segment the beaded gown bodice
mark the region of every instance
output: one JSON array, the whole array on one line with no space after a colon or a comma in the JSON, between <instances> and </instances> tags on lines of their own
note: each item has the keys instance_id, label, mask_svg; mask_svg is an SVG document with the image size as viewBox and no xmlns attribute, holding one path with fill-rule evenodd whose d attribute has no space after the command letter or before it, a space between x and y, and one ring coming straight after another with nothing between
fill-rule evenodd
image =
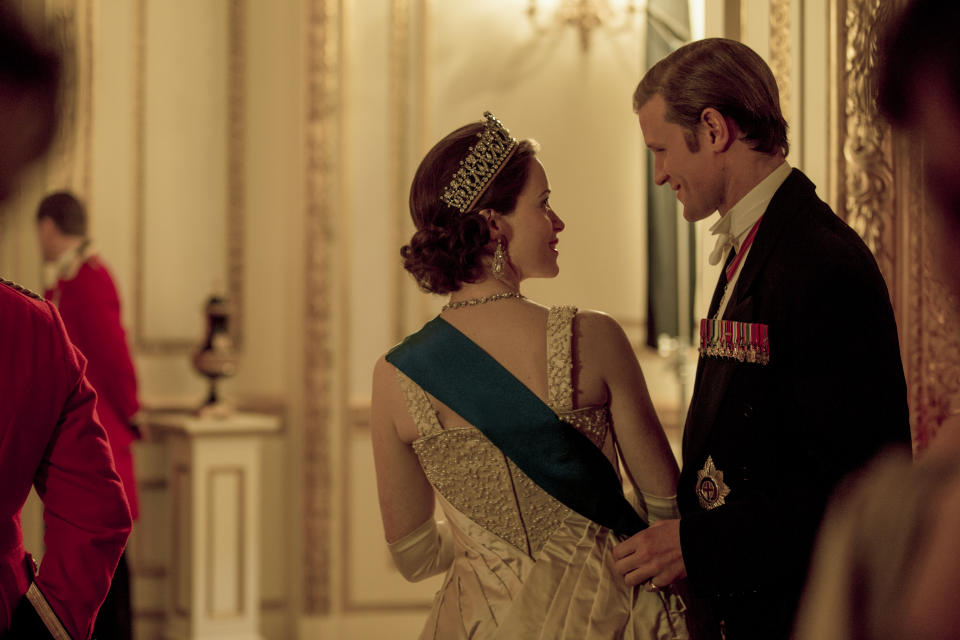
<instances>
[{"instance_id":1,"label":"beaded gown bodice","mask_svg":"<svg viewBox=\"0 0 960 640\"><path fill-rule=\"evenodd\" d=\"M426 476L437 492L453 507L476 523L531 557L535 557L552 534L571 513L569 509L540 488L476 428L470 425L442 426L425 392L402 373L398 373L407 404L421 436L412 444ZM600 449L612 452L610 412L608 405L574 409L572 330L576 307L562 306L550 308L547 325L547 359L548 405L564 420L582 432Z\"/></svg>"},{"instance_id":2,"label":"beaded gown bodice","mask_svg":"<svg viewBox=\"0 0 960 640\"><path fill-rule=\"evenodd\" d=\"M425 640L688 640L683 614L683 603L673 594L655 593L627 585L616 570L613 549L620 542L614 532L561 504L532 481L476 427L468 424L441 424L429 397L417 384L398 372L408 407L420 435L412 444L427 479L433 486L451 533L453 556L419 638ZM597 446L617 469L609 404L574 409L573 326L575 307L552 307L547 319L547 404L560 417L588 437L583 447ZM533 452L545 443L529 442Z\"/></svg>"}]
</instances>

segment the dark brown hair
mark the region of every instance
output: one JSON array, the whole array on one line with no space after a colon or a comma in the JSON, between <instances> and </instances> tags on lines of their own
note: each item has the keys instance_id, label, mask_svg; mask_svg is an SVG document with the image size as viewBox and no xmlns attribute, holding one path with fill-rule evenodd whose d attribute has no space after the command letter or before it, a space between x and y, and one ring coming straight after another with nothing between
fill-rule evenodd
<instances>
[{"instance_id":1,"label":"dark brown hair","mask_svg":"<svg viewBox=\"0 0 960 640\"><path fill-rule=\"evenodd\" d=\"M478 212L488 208L503 214L512 213L529 176L530 163L536 154L537 146L533 140L522 140L471 210L463 213L442 201L440 197L485 126L481 121L459 128L442 139L427 153L417 169L410 191L410 213L417 230L409 243L400 249L404 268L413 275L421 289L432 293L443 294L460 289L463 283L476 282L483 277L483 257L489 255L490 236L487 220Z\"/></svg>"},{"instance_id":2,"label":"dark brown hair","mask_svg":"<svg viewBox=\"0 0 960 640\"><path fill-rule=\"evenodd\" d=\"M910 3L887 25L880 49L881 61L879 68L879 106L883 114L896 123L907 123L915 114L916 97L914 84L923 73L942 76L954 105L960 106L960 46L957 42L957 27L960 22L960 4L944 0L917 0Z\"/></svg>"},{"instance_id":3,"label":"dark brown hair","mask_svg":"<svg viewBox=\"0 0 960 640\"><path fill-rule=\"evenodd\" d=\"M681 125L687 132L686 141L691 152L699 149L696 133L703 110L711 107L734 121L754 150L771 155L781 149L785 156L788 152L787 126L780 109L778 88L771 71L761 57L748 47L736 41L722 38L709 38L687 44L658 62L644 75L633 96L633 108L636 113L656 94L661 94L666 104L666 121Z\"/></svg>"},{"instance_id":4,"label":"dark brown hair","mask_svg":"<svg viewBox=\"0 0 960 640\"><path fill-rule=\"evenodd\" d=\"M40 127L32 149L33 157L39 157L48 148L56 133L61 65L59 57L51 46L25 27L21 16L6 3L0 2L0 90L11 93L15 92L34 100L34 112Z\"/></svg>"},{"instance_id":5,"label":"dark brown hair","mask_svg":"<svg viewBox=\"0 0 960 640\"><path fill-rule=\"evenodd\" d=\"M48 218L52 221L60 232L67 235L86 237L87 233L87 216L84 205L71 193L67 191L59 191L45 197L38 206L37 215L37 221Z\"/></svg>"}]
</instances>

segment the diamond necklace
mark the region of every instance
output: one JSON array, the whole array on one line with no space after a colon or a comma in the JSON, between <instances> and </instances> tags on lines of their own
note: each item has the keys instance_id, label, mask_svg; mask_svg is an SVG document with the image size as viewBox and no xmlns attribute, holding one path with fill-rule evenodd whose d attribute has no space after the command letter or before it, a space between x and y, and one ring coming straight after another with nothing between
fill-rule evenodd
<instances>
[{"instance_id":1,"label":"diamond necklace","mask_svg":"<svg viewBox=\"0 0 960 640\"><path fill-rule=\"evenodd\" d=\"M509 298L526 299L520 292L510 291L465 300L447 303L442 307L442 311L483 304Z\"/></svg>"}]
</instances>

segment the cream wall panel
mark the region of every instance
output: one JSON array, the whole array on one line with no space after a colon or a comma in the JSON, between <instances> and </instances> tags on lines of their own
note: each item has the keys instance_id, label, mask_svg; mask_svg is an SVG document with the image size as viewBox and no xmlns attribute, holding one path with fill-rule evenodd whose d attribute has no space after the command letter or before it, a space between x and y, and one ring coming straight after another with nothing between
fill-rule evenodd
<instances>
[{"instance_id":1,"label":"cream wall panel","mask_svg":"<svg viewBox=\"0 0 960 640\"><path fill-rule=\"evenodd\" d=\"M227 0L145 2L145 57L144 220L143 286L145 290L142 334L145 338L196 341L202 329L202 319L198 311L211 291L225 290L227 167L227 128L224 117L228 110L228 39Z\"/></svg>"},{"instance_id":2,"label":"cream wall panel","mask_svg":"<svg viewBox=\"0 0 960 640\"><path fill-rule=\"evenodd\" d=\"M827 201L830 192L829 175L829 141L830 115L829 102L830 96L829 77L829 8L827 0L792 0L798 6L800 14L794 23L802 33L802 38L795 37L799 55L795 57L794 74L801 85L796 103L803 109L800 139L793 137L792 144L799 146L802 151L802 168L816 186L819 197Z\"/></svg>"},{"instance_id":3,"label":"cream wall panel","mask_svg":"<svg viewBox=\"0 0 960 640\"><path fill-rule=\"evenodd\" d=\"M462 3L436 3L428 44L428 60L432 68L428 97L431 115L426 137L433 141L460 125L479 118L485 109L492 109L517 136L536 138L542 145L541 157L553 190L550 200L567 227L560 235L560 274L558 279L531 281L524 286L529 295L547 304L566 303L607 311L628 325L641 322L645 307L645 225L642 210L641 136L631 105L632 93L640 76L640 19L633 30L615 35L602 31L593 34L589 51L582 51L576 30L559 25L542 34L534 32L517 3L498 0L478 5Z\"/></svg>"},{"instance_id":4,"label":"cream wall panel","mask_svg":"<svg viewBox=\"0 0 960 640\"><path fill-rule=\"evenodd\" d=\"M741 12L741 19L740 24L741 28L740 41L748 45L763 57L770 64L770 10L771 0L740 0Z\"/></svg>"},{"instance_id":5,"label":"cream wall panel","mask_svg":"<svg viewBox=\"0 0 960 640\"><path fill-rule=\"evenodd\" d=\"M94 76L92 159L93 163L89 213L92 237L112 269L121 299L124 324L130 338L135 304L135 265L137 258L133 239L135 231L134 175L136 163L132 132L134 127L134 99L133 90L135 30L133 24L133 3L128 0L101 0L94 3L96 32Z\"/></svg>"},{"instance_id":6,"label":"cream wall panel","mask_svg":"<svg viewBox=\"0 0 960 640\"><path fill-rule=\"evenodd\" d=\"M392 331L391 289L397 285L394 276L399 260L399 246L393 246L394 221L402 204L394 201L391 190L398 159L391 154L390 82L391 0L369 0L361 7L348 5L344 37L345 76L343 96L344 140L344 193L342 204L346 212L345 227L338 237L340 246L347 249L348 310L350 321L346 327L350 358L349 393L368 397L373 366L376 358L397 340Z\"/></svg>"},{"instance_id":7,"label":"cream wall panel","mask_svg":"<svg viewBox=\"0 0 960 640\"><path fill-rule=\"evenodd\" d=\"M273 401L283 412L283 432L265 441L262 448L260 582L261 629L267 640L284 640L292 637L301 594L303 486L301 471L303 348L303 158L302 99L303 91L302 31L303 7L300 1L278 2L248 1L247 6L247 105L246 172L247 220L245 284L245 338L241 369L226 389L242 397Z\"/></svg>"},{"instance_id":8,"label":"cream wall panel","mask_svg":"<svg viewBox=\"0 0 960 640\"><path fill-rule=\"evenodd\" d=\"M714 10L707 7L707 5L715 5L719 6L721 3L714 2L708 3L704 0L688 0L688 6L690 17L691 40L701 39L706 37L708 15Z\"/></svg>"},{"instance_id":9,"label":"cream wall panel","mask_svg":"<svg viewBox=\"0 0 960 640\"><path fill-rule=\"evenodd\" d=\"M287 404L300 376L293 367L301 350L296 327L300 321L300 283L303 251L300 213L302 200L301 125L301 76L299 25L302 19L298 1L266 2L246 0L245 44L247 49L245 72L246 101L245 136L245 173L240 179L245 188L246 204L243 271L244 295L244 341L238 374L224 388L240 397Z\"/></svg>"},{"instance_id":10,"label":"cream wall panel","mask_svg":"<svg viewBox=\"0 0 960 640\"><path fill-rule=\"evenodd\" d=\"M725 17L726 5L730 0L703 0L703 14L702 37L730 37L725 30Z\"/></svg>"}]
</instances>

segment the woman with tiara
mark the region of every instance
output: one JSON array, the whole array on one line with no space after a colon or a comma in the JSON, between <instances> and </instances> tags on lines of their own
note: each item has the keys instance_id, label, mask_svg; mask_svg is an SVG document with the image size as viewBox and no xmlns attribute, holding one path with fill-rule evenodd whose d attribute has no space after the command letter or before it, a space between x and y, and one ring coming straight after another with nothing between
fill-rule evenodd
<instances>
[{"instance_id":1,"label":"woman with tiara","mask_svg":"<svg viewBox=\"0 0 960 640\"><path fill-rule=\"evenodd\" d=\"M586 638L669 639L688 637L680 596L651 583L632 588L614 571L612 550L619 540L660 519L677 517L675 501L677 466L654 411L639 364L621 327L606 314L563 306L547 308L524 297L519 289L525 279L558 275L558 236L565 225L549 204L550 188L534 141L515 139L489 111L481 122L465 125L440 140L422 160L411 186L410 209L417 230L400 255L423 291L450 295L440 314L377 361L373 375L372 432L381 512L389 549L401 574L412 581L447 572L420 638ZM620 460L637 492L633 505L625 498L620 477ZM434 521L435 500L441 505L446 520Z\"/></svg>"}]
</instances>

